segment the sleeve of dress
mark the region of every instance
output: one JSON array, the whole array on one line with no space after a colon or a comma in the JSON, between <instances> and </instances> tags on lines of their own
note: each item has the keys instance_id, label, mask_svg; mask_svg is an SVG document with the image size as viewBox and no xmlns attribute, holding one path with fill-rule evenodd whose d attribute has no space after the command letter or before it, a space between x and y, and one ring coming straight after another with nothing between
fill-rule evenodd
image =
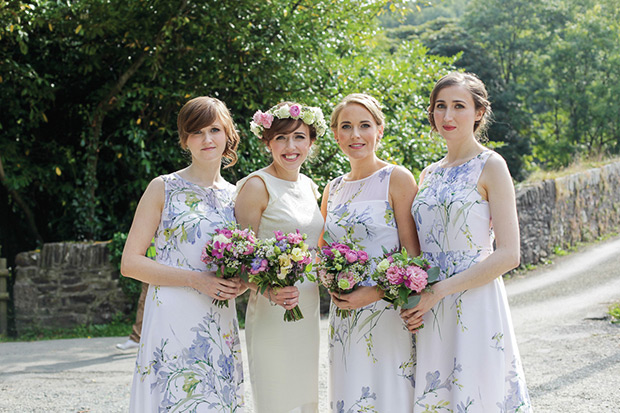
<instances>
[{"instance_id":1,"label":"sleeve of dress","mask_svg":"<svg viewBox=\"0 0 620 413\"><path fill-rule=\"evenodd\" d=\"M309 179L312 190L314 194L316 200L319 200L321 196L321 193L318 188L319 188L317 184L313 181L310 179Z\"/></svg>"}]
</instances>

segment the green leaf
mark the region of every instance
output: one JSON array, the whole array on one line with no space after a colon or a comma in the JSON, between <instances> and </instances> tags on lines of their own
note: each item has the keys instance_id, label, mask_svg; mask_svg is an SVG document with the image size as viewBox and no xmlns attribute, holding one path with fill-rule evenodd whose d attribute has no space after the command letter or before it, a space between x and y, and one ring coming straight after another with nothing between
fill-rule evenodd
<instances>
[{"instance_id":1,"label":"green leaf","mask_svg":"<svg viewBox=\"0 0 620 413\"><path fill-rule=\"evenodd\" d=\"M409 297L407 301L402 307L404 309L410 309L414 307L420 302L421 298L420 294L416 294L409 296Z\"/></svg>"},{"instance_id":2,"label":"green leaf","mask_svg":"<svg viewBox=\"0 0 620 413\"><path fill-rule=\"evenodd\" d=\"M440 272L440 268L438 267L432 267L426 271L428 276L427 281L428 285L429 284L436 282L439 280Z\"/></svg>"}]
</instances>

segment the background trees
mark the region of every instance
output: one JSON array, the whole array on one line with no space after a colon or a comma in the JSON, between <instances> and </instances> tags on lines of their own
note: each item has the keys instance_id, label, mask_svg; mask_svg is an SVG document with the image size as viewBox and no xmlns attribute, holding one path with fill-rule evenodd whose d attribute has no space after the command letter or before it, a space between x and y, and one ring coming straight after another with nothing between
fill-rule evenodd
<instances>
[{"instance_id":1,"label":"background trees","mask_svg":"<svg viewBox=\"0 0 620 413\"><path fill-rule=\"evenodd\" d=\"M241 0L235 2L171 0L80 0L72 2L32 1L0 1L0 158L2 165L0 196L0 241L8 258L43 241L94 239L109 239L115 231L126 231L141 193L153 177L185 166L188 160L176 143L176 115L181 105L193 96L214 95L228 104L242 134L239 165L226 171L226 178L233 182L268 163L268 155L249 131L248 121L256 109L264 110L287 98L323 108L327 116L340 98L353 91L367 91L385 103L388 121L383 156L396 162L403 162L416 172L439 155L439 143L429 138L425 122L425 98L437 77L448 70L451 59L428 56L419 42L406 42L393 52L383 47L376 16L386 8L388 1L275 0L264 2ZM318 146L315 161L307 166L320 185L344 170L346 163L329 135ZM392 9L403 4L391 2Z\"/></svg>"}]
</instances>

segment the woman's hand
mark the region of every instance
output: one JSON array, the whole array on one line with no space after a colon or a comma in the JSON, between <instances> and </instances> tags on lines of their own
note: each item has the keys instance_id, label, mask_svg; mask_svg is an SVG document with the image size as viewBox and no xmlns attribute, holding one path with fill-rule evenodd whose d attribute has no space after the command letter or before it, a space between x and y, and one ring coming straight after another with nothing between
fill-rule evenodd
<instances>
[{"instance_id":1,"label":"woman's hand","mask_svg":"<svg viewBox=\"0 0 620 413\"><path fill-rule=\"evenodd\" d=\"M290 310L296 307L299 303L299 291L297 287L293 286L287 286L289 287L276 288L268 287L263 294L264 297L268 299L272 302L276 304L281 306L287 310Z\"/></svg>"},{"instance_id":2,"label":"woman's hand","mask_svg":"<svg viewBox=\"0 0 620 413\"><path fill-rule=\"evenodd\" d=\"M352 310L364 307L377 301L383 298L383 293L375 287L366 286L362 286L347 294L330 293L332 300L337 307L344 310Z\"/></svg>"},{"instance_id":3,"label":"woman's hand","mask_svg":"<svg viewBox=\"0 0 620 413\"><path fill-rule=\"evenodd\" d=\"M242 291L241 279L238 277L228 279L224 279L216 276L213 272L201 272L203 273L198 273L194 279L193 288L217 300L228 300L236 298Z\"/></svg>"},{"instance_id":4,"label":"woman's hand","mask_svg":"<svg viewBox=\"0 0 620 413\"><path fill-rule=\"evenodd\" d=\"M438 303L440 299L439 295L435 293L432 287L426 289L420 293L420 302L414 307L410 309L405 309L401 310L400 315L407 328L410 332L415 333L419 328L423 326L423 316Z\"/></svg>"}]
</instances>

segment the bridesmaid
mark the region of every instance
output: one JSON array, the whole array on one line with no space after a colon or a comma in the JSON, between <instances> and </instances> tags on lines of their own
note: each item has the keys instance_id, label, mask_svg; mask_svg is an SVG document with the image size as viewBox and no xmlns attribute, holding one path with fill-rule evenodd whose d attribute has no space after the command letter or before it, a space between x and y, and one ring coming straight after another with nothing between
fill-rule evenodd
<instances>
[{"instance_id":1,"label":"bridesmaid","mask_svg":"<svg viewBox=\"0 0 620 413\"><path fill-rule=\"evenodd\" d=\"M441 134L447 145L447 154L443 159L425 168L421 175L421 189L413 204L412 209L425 258L441 269L440 281L432 286L431 292L422 292L420 303L412 309L403 311L402 316L416 336L418 359L415 372L416 382L414 412L425 412L439 408L462 412L532 412L505 291L501 275L517 266L519 262L519 229L513 183L505 161L500 155L482 146L477 139L491 115L491 107L484 84L473 74L453 72L440 79L431 93L428 115L433 130Z\"/></svg>"},{"instance_id":2,"label":"bridesmaid","mask_svg":"<svg viewBox=\"0 0 620 413\"><path fill-rule=\"evenodd\" d=\"M138 413L159 411L242 412L244 403L242 358L234 298L241 292L240 278L225 280L215 276L200 259L203 247L215 229L234 220L233 200L235 187L221 177L220 168L224 158L230 167L237 159L236 150L239 139L229 112L224 103L215 98L199 97L188 101L180 110L177 123L181 147L190 152L192 161L187 168L153 179L140 200L123 252L121 266L122 274L149 284L144 312L140 345L135 366L129 411ZM154 260L145 256L154 235L156 254ZM229 307L220 308L213 304L213 300L229 300Z\"/></svg>"},{"instance_id":3,"label":"bridesmaid","mask_svg":"<svg viewBox=\"0 0 620 413\"><path fill-rule=\"evenodd\" d=\"M261 295L256 293L257 287L253 284L247 284L252 291L248 304L245 326L250 376L255 412L260 413L318 413L319 325L319 297L317 284L306 281L300 284L276 290L269 288ZM273 231L293 232L298 229L309 236L306 241L309 247L316 247L324 222L318 207L319 191L311 179L300 173L300 169L316 139L324 134L327 128L321 110L291 102L283 102L264 113L257 111L251 123L252 130L272 154L273 160L270 165L251 174L237 183L238 193L235 210L238 221L242 227L250 227L256 230L259 239L274 237ZM293 309L298 303L305 319L294 322L283 321L284 309Z\"/></svg>"},{"instance_id":4,"label":"bridesmaid","mask_svg":"<svg viewBox=\"0 0 620 413\"><path fill-rule=\"evenodd\" d=\"M331 117L331 127L338 145L350 162L350 172L331 181L325 189L321 209L326 221L325 230L333 240L348 240L360 244L370 257L382 256L384 247L388 250L405 247L410 254L419 254L419 248L410 209L417 190L415 179L409 171L402 167L389 164L377 157L376 150L383 135L384 119L379 104L373 97L363 94L353 94L344 98L336 107ZM415 360L411 333L404 327L397 311L389 304L381 300L382 294L369 279L352 292L345 295L333 295L329 321L329 398L331 411L371 411L397 413L411 412L414 391L412 373ZM335 307L355 311L343 318L337 315Z\"/></svg>"}]
</instances>

